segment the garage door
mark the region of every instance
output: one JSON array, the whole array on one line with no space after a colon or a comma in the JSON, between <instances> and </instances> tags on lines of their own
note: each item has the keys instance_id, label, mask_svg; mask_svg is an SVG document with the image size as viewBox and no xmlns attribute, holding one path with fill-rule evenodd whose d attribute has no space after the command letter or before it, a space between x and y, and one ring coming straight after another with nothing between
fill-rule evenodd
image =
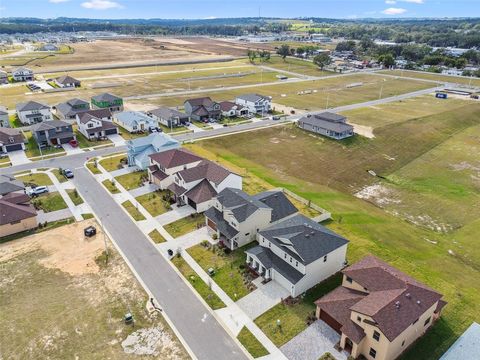
<instances>
[{"instance_id":1,"label":"garage door","mask_svg":"<svg viewBox=\"0 0 480 360\"><path fill-rule=\"evenodd\" d=\"M64 144L68 143L75 138L71 137L68 137L66 138L59 139L60 144Z\"/></svg>"},{"instance_id":2,"label":"garage door","mask_svg":"<svg viewBox=\"0 0 480 360\"><path fill-rule=\"evenodd\" d=\"M212 220L208 219L207 218L207 223L210 228L216 231L217 230L217 226L216 225Z\"/></svg>"},{"instance_id":3,"label":"garage door","mask_svg":"<svg viewBox=\"0 0 480 360\"><path fill-rule=\"evenodd\" d=\"M342 325L336 321L336 320L323 310L321 310L320 313L320 319L324 321L326 323L334 330L338 333L341 334L341 332L340 330Z\"/></svg>"},{"instance_id":4,"label":"garage door","mask_svg":"<svg viewBox=\"0 0 480 360\"><path fill-rule=\"evenodd\" d=\"M22 150L22 144L13 144L11 145L6 145L6 150L7 152L19 150Z\"/></svg>"},{"instance_id":5,"label":"garage door","mask_svg":"<svg viewBox=\"0 0 480 360\"><path fill-rule=\"evenodd\" d=\"M192 208L197 209L197 206L195 202L194 202L190 199L188 199L188 203Z\"/></svg>"},{"instance_id":6,"label":"garage door","mask_svg":"<svg viewBox=\"0 0 480 360\"><path fill-rule=\"evenodd\" d=\"M105 130L105 134L108 135L117 134L117 129L107 129L109 130Z\"/></svg>"}]
</instances>

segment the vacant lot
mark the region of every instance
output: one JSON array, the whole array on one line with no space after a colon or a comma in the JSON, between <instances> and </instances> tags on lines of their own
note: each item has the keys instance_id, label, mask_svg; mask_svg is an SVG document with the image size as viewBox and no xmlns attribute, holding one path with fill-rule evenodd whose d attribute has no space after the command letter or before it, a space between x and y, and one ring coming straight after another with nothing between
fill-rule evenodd
<instances>
[{"instance_id":1,"label":"vacant lot","mask_svg":"<svg viewBox=\"0 0 480 360\"><path fill-rule=\"evenodd\" d=\"M468 206L470 199L463 205L464 198L458 197L461 193L449 195L448 188L456 185L455 167L460 175L459 183L470 192L473 184L464 185L470 175L478 176L470 167L478 153L477 127L480 122L478 104L468 105L435 115L393 124L379 128L375 140L357 139L345 142L334 142L307 134L293 128L287 127L257 131L254 135L246 133L197 143L192 149L200 148L200 153L224 164L229 163L241 174L247 174L244 185L248 189L262 188L264 183L274 187L283 186L332 212L334 218L327 226L350 240L348 259L352 263L368 253L372 253L443 293L448 303L441 320L405 355L404 359L437 359L456 338L474 321L480 321L480 285L477 280L480 275L480 263L475 248L480 220L475 213L477 205ZM422 176L424 185L430 177L433 185L421 187L432 192L442 192L438 196L455 204L459 217L465 215L462 228L446 233L433 231L426 227L416 225L352 195L361 183L371 185L379 180L365 172L371 168L388 178L408 169L425 154L453 142L457 136L466 135L461 146L457 142L458 152L446 150L439 155L447 158L438 162L438 167L453 165L450 177L441 175L442 170L426 168ZM465 165L455 157L466 149L469 155ZM436 204L434 199L432 206L443 207L446 203ZM422 199L422 193L420 199L411 205L417 207ZM430 157L429 162L438 161L438 157ZM437 182L443 186L436 187Z\"/></svg>"},{"instance_id":2,"label":"vacant lot","mask_svg":"<svg viewBox=\"0 0 480 360\"><path fill-rule=\"evenodd\" d=\"M2 309L0 320L0 338L9 340L1 342L1 355L7 359L109 359L151 359L153 354L162 359L187 359L188 357L171 330L159 314L149 314L145 307L148 297L133 276L121 257L109 243L109 260L106 266L102 254L104 247L104 238L98 225L96 237L87 240L83 236L83 228L89 224L94 224L93 220L80 222L0 245L0 305ZM132 344L126 350L138 354L125 352L121 343L140 329L153 337L153 344L149 346L140 340L130 337ZM125 325L122 319L126 312L132 312L136 326Z\"/></svg>"},{"instance_id":3,"label":"vacant lot","mask_svg":"<svg viewBox=\"0 0 480 360\"><path fill-rule=\"evenodd\" d=\"M284 61L281 57L275 56L268 61L263 63L258 64L275 68L276 69L288 71L296 73L303 75L312 76L326 76L336 74L329 71L323 71L317 66L313 62L301 60L302 59L286 58Z\"/></svg>"},{"instance_id":4,"label":"vacant lot","mask_svg":"<svg viewBox=\"0 0 480 360\"><path fill-rule=\"evenodd\" d=\"M420 72L404 70L385 70L378 72L381 73L404 77L423 79L438 81L444 83L454 83L478 86L480 86L480 79L476 78L459 77L455 76L450 76L432 73L424 72Z\"/></svg>"}]
</instances>

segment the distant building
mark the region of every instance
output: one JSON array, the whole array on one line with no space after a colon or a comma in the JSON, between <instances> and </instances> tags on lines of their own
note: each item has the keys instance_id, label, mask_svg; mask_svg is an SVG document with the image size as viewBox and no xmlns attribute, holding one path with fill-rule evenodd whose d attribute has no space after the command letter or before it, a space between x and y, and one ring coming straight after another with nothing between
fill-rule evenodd
<instances>
[{"instance_id":1,"label":"distant building","mask_svg":"<svg viewBox=\"0 0 480 360\"><path fill-rule=\"evenodd\" d=\"M298 126L302 129L322 135L338 140L347 138L353 136L354 134L353 126L346 123L346 117L333 113L325 112L319 114L311 115L307 115L298 120Z\"/></svg>"},{"instance_id":2,"label":"distant building","mask_svg":"<svg viewBox=\"0 0 480 360\"><path fill-rule=\"evenodd\" d=\"M72 119L76 119L76 114L90 110L90 103L81 99L75 98L59 104L54 107L56 114L61 120Z\"/></svg>"},{"instance_id":3,"label":"distant building","mask_svg":"<svg viewBox=\"0 0 480 360\"><path fill-rule=\"evenodd\" d=\"M37 50L41 51L45 51L52 52L59 51L59 47L53 44L46 44L42 46Z\"/></svg>"},{"instance_id":4,"label":"distant building","mask_svg":"<svg viewBox=\"0 0 480 360\"><path fill-rule=\"evenodd\" d=\"M91 99L92 109L104 109L108 108L112 113L116 112L123 111L123 99L117 96L108 93L104 93L99 95L93 96Z\"/></svg>"},{"instance_id":5,"label":"distant building","mask_svg":"<svg viewBox=\"0 0 480 360\"><path fill-rule=\"evenodd\" d=\"M8 82L8 73L2 70L0 70L0 84L7 84Z\"/></svg>"},{"instance_id":6,"label":"distant building","mask_svg":"<svg viewBox=\"0 0 480 360\"><path fill-rule=\"evenodd\" d=\"M163 133L152 133L151 135L130 140L126 142L127 148L127 157L129 166L136 166L142 170L146 170L150 164L150 155L161 152L176 149L180 147L180 143L167 134Z\"/></svg>"},{"instance_id":7,"label":"distant building","mask_svg":"<svg viewBox=\"0 0 480 360\"><path fill-rule=\"evenodd\" d=\"M184 103L185 113L192 119L198 121L202 121L210 119L214 119L218 120L221 116L220 104L215 102L209 97L204 97L202 98L198 98L186 100Z\"/></svg>"},{"instance_id":8,"label":"distant building","mask_svg":"<svg viewBox=\"0 0 480 360\"><path fill-rule=\"evenodd\" d=\"M11 128L0 128L0 152L7 153L11 151L21 150L25 150L25 139L21 131Z\"/></svg>"},{"instance_id":9,"label":"distant building","mask_svg":"<svg viewBox=\"0 0 480 360\"><path fill-rule=\"evenodd\" d=\"M250 113L255 114L259 114L264 115L271 111L271 98L269 97L257 94L244 94L246 95L241 95L236 98L235 101L236 104L247 108Z\"/></svg>"},{"instance_id":10,"label":"distant building","mask_svg":"<svg viewBox=\"0 0 480 360\"><path fill-rule=\"evenodd\" d=\"M55 84L61 88L73 88L80 87L82 83L78 80L68 75L63 75L65 76L61 76L54 79Z\"/></svg>"},{"instance_id":11,"label":"distant building","mask_svg":"<svg viewBox=\"0 0 480 360\"><path fill-rule=\"evenodd\" d=\"M12 71L12 76L14 81L33 81L34 79L34 74L32 70L28 68L24 67L20 67Z\"/></svg>"},{"instance_id":12,"label":"distant building","mask_svg":"<svg viewBox=\"0 0 480 360\"><path fill-rule=\"evenodd\" d=\"M458 76L462 76L464 70L460 69L453 68L450 68L442 70L441 74L443 75Z\"/></svg>"},{"instance_id":13,"label":"distant building","mask_svg":"<svg viewBox=\"0 0 480 360\"><path fill-rule=\"evenodd\" d=\"M0 127L10 127L9 116L7 108L3 106L0 106Z\"/></svg>"},{"instance_id":14,"label":"distant building","mask_svg":"<svg viewBox=\"0 0 480 360\"><path fill-rule=\"evenodd\" d=\"M132 133L147 132L158 127L157 121L151 117L141 112L133 111L127 111L123 112L120 112L113 115L113 121L129 132Z\"/></svg>"},{"instance_id":15,"label":"distant building","mask_svg":"<svg viewBox=\"0 0 480 360\"><path fill-rule=\"evenodd\" d=\"M189 118L187 114L177 111L177 110L165 107L161 107L153 110L148 111L147 114L148 115L161 124L169 128L181 126L188 122Z\"/></svg>"},{"instance_id":16,"label":"distant building","mask_svg":"<svg viewBox=\"0 0 480 360\"><path fill-rule=\"evenodd\" d=\"M52 115L51 113L50 106L34 101L29 101L24 103L20 103L16 105L16 109L17 115L20 121L24 125L29 125L45 121L48 121L52 119Z\"/></svg>"}]
</instances>

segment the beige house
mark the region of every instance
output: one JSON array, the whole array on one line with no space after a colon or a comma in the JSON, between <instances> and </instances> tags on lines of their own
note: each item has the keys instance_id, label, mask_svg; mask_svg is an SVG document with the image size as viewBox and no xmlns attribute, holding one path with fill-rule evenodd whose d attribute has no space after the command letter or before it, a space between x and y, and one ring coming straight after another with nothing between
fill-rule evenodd
<instances>
[{"instance_id":1,"label":"beige house","mask_svg":"<svg viewBox=\"0 0 480 360\"><path fill-rule=\"evenodd\" d=\"M315 302L317 306L316 316L325 322L341 335L340 348L347 350L355 358L362 356L370 360L392 360L397 358L414 342L425 333L438 318L446 302L441 299L442 295L394 268L374 256L367 256L360 261L343 270L343 284Z\"/></svg>"},{"instance_id":2,"label":"beige house","mask_svg":"<svg viewBox=\"0 0 480 360\"><path fill-rule=\"evenodd\" d=\"M37 227L37 213L34 207L30 203L30 198L23 193L15 192L7 194L0 198L0 238L6 236L24 231L33 229Z\"/></svg>"}]
</instances>

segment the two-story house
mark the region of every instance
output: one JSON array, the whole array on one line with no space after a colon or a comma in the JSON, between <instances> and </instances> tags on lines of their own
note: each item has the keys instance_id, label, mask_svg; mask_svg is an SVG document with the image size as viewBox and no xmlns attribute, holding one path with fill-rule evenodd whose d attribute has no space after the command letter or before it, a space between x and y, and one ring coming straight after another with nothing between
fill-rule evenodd
<instances>
[{"instance_id":1,"label":"two-story house","mask_svg":"<svg viewBox=\"0 0 480 360\"><path fill-rule=\"evenodd\" d=\"M271 97L269 97L257 94L246 94L238 96L235 100L235 103L248 109L251 114L257 114L264 115L270 112L272 107L271 104Z\"/></svg>"},{"instance_id":2,"label":"two-story house","mask_svg":"<svg viewBox=\"0 0 480 360\"><path fill-rule=\"evenodd\" d=\"M202 98L198 98L186 100L184 104L185 113L192 119L198 121L203 121L211 119L219 120L221 116L220 104L215 102L209 97L204 97Z\"/></svg>"},{"instance_id":3,"label":"two-story house","mask_svg":"<svg viewBox=\"0 0 480 360\"><path fill-rule=\"evenodd\" d=\"M75 98L67 101L63 103L57 104L54 108L56 114L59 119L64 120L76 119L76 115L83 112L90 110L90 103L81 99Z\"/></svg>"},{"instance_id":4,"label":"two-story house","mask_svg":"<svg viewBox=\"0 0 480 360\"><path fill-rule=\"evenodd\" d=\"M161 124L169 128L181 126L187 123L189 119L188 115L177 110L165 107L154 109L147 112L147 116L148 115Z\"/></svg>"},{"instance_id":5,"label":"two-story house","mask_svg":"<svg viewBox=\"0 0 480 360\"><path fill-rule=\"evenodd\" d=\"M14 81L33 81L34 79L34 74L32 70L28 68L24 67L20 67L12 71L12 76Z\"/></svg>"},{"instance_id":6,"label":"two-story house","mask_svg":"<svg viewBox=\"0 0 480 360\"><path fill-rule=\"evenodd\" d=\"M164 133L153 133L146 136L126 141L127 151L128 166L136 166L142 170L146 170L151 164L150 155L178 148L180 147L180 143L169 135Z\"/></svg>"},{"instance_id":7,"label":"two-story house","mask_svg":"<svg viewBox=\"0 0 480 360\"><path fill-rule=\"evenodd\" d=\"M98 109L96 110L91 110L79 113L76 116L76 120L78 127L78 129L83 136L90 140L95 139L101 139L109 135L118 134L118 128L111 120L111 112L107 109Z\"/></svg>"},{"instance_id":8,"label":"two-story house","mask_svg":"<svg viewBox=\"0 0 480 360\"><path fill-rule=\"evenodd\" d=\"M210 233L215 233L220 241L225 246L232 250L245 245L255 240L258 232L277 222L294 215L298 212L297 208L291 203L282 191L268 191L252 196L237 188L227 188L218 193L213 202L213 206L205 211L206 225Z\"/></svg>"},{"instance_id":9,"label":"two-story house","mask_svg":"<svg viewBox=\"0 0 480 360\"><path fill-rule=\"evenodd\" d=\"M0 127L10 127L9 116L7 108L3 106L0 106Z\"/></svg>"},{"instance_id":10,"label":"two-story house","mask_svg":"<svg viewBox=\"0 0 480 360\"><path fill-rule=\"evenodd\" d=\"M31 126L32 134L36 141L40 145L48 145L48 146L65 144L73 140L76 140L72 125L61 120L54 120L38 123Z\"/></svg>"},{"instance_id":11,"label":"two-story house","mask_svg":"<svg viewBox=\"0 0 480 360\"><path fill-rule=\"evenodd\" d=\"M343 278L342 285L315 302L317 307L316 316L341 335L339 347L351 353L352 358L364 357L369 360L393 360L399 357L406 349L423 335L439 317L442 309L446 303L442 299L442 295L379 259L370 255L343 270Z\"/></svg>"},{"instance_id":12,"label":"two-story house","mask_svg":"<svg viewBox=\"0 0 480 360\"><path fill-rule=\"evenodd\" d=\"M109 109L112 113L116 112L123 111L123 99L119 97L112 94L107 93L103 93L92 97L91 100L91 104L93 109Z\"/></svg>"},{"instance_id":13,"label":"two-story house","mask_svg":"<svg viewBox=\"0 0 480 360\"><path fill-rule=\"evenodd\" d=\"M127 111L114 114L113 121L129 132L132 133L147 132L158 127L157 121L151 117L141 112L135 111Z\"/></svg>"},{"instance_id":14,"label":"two-story house","mask_svg":"<svg viewBox=\"0 0 480 360\"><path fill-rule=\"evenodd\" d=\"M298 120L298 126L307 131L326 136L333 139L339 140L350 137L354 135L354 130L353 126L347 123L347 118L341 115L329 112L324 112L322 113L313 115L309 114Z\"/></svg>"},{"instance_id":15,"label":"two-story house","mask_svg":"<svg viewBox=\"0 0 480 360\"><path fill-rule=\"evenodd\" d=\"M81 85L81 81L74 78L68 75L64 75L54 79L54 82L58 87L63 88L73 88L80 87Z\"/></svg>"},{"instance_id":16,"label":"two-story house","mask_svg":"<svg viewBox=\"0 0 480 360\"><path fill-rule=\"evenodd\" d=\"M259 245L246 251L248 266L256 272L266 280L273 280L289 291L292 297L297 297L309 289L342 269L346 263L346 255L348 240L301 214L297 214L274 224L267 228L258 232L257 239Z\"/></svg>"},{"instance_id":17,"label":"two-story house","mask_svg":"<svg viewBox=\"0 0 480 360\"><path fill-rule=\"evenodd\" d=\"M12 128L8 128L0 127L0 152L7 153L11 151L21 150L25 150L25 139L23 134L20 130Z\"/></svg>"},{"instance_id":18,"label":"two-story house","mask_svg":"<svg viewBox=\"0 0 480 360\"><path fill-rule=\"evenodd\" d=\"M30 125L41 122L46 121L53 120L52 116L50 106L34 101L29 101L24 103L18 103L16 106L16 110L18 118L23 125Z\"/></svg>"}]
</instances>

